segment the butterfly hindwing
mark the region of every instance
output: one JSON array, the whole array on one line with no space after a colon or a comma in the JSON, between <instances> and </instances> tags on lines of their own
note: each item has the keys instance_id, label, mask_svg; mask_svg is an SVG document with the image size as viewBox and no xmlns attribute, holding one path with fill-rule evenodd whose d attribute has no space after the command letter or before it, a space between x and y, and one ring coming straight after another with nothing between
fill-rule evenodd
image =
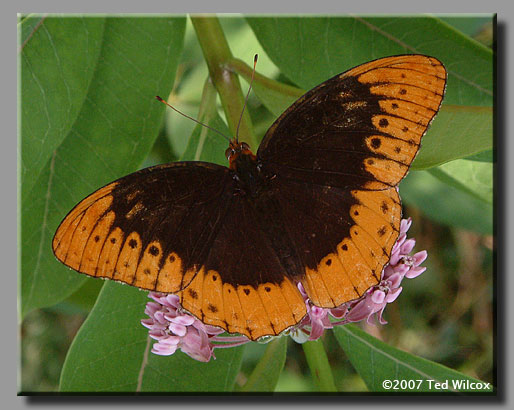
<instances>
[{"instance_id":1,"label":"butterfly hindwing","mask_svg":"<svg viewBox=\"0 0 514 410\"><path fill-rule=\"evenodd\" d=\"M297 275L295 279L301 281L314 304L324 307L335 307L345 302L362 296L367 289L379 281L383 266L389 261L390 251L398 235L401 218L401 205L396 187L380 191L360 190L348 190L295 181L283 180L277 177L275 181L275 194L279 201L287 230L302 266L302 275Z\"/></svg>"},{"instance_id":2,"label":"butterfly hindwing","mask_svg":"<svg viewBox=\"0 0 514 410\"><path fill-rule=\"evenodd\" d=\"M255 339L264 335L276 335L301 320L306 313L305 304L292 279L292 273L287 264L288 259L283 257L276 240L282 243L284 230L276 226L281 224L279 216L271 211L273 200L259 200L259 207L254 201L236 190L232 196L226 198L228 208L221 222L213 235L203 262L204 269L180 295L182 306L206 323L220 326L231 332L239 332ZM275 235L274 229L281 229L281 235ZM218 282L217 271L221 277Z\"/></svg>"}]
</instances>

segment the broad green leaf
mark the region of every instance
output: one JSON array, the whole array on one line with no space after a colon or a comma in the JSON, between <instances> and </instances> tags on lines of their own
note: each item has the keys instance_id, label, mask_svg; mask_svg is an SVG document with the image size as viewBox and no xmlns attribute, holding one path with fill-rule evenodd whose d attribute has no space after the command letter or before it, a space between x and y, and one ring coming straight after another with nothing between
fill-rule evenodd
<instances>
[{"instance_id":1,"label":"broad green leaf","mask_svg":"<svg viewBox=\"0 0 514 410\"><path fill-rule=\"evenodd\" d=\"M32 35L34 35L36 30L44 21L48 16L43 14L19 14L18 17L18 26L17 24L18 32L18 44L19 48L18 51L20 51L28 41Z\"/></svg>"},{"instance_id":2,"label":"broad green leaf","mask_svg":"<svg viewBox=\"0 0 514 410\"><path fill-rule=\"evenodd\" d=\"M486 202L492 205L493 199L493 167L492 163L465 160L463 159L450 162L429 170L430 173L450 186L457 188Z\"/></svg>"},{"instance_id":3,"label":"broad green leaf","mask_svg":"<svg viewBox=\"0 0 514 410\"><path fill-rule=\"evenodd\" d=\"M354 66L385 56L417 53L429 55L439 58L447 68L449 75L445 104L487 106L492 106L492 90L493 58L492 51L435 17L365 17L353 16L351 17L322 17L312 18L290 17L252 17L247 20L269 57L289 79L305 89L309 89L337 74Z\"/></svg>"},{"instance_id":4,"label":"broad green leaf","mask_svg":"<svg viewBox=\"0 0 514 410\"><path fill-rule=\"evenodd\" d=\"M83 276L71 271L56 260L51 249L51 242L56 229L63 218L82 198L115 179L137 169L147 155L158 133L165 107L155 100L155 95L166 95L170 92L182 47L184 24L184 18L108 18L105 23L99 60L83 106L71 129L45 165L31 192L22 199L21 237L22 253L21 301L22 315L34 308L52 305L64 299L80 287L84 280ZM77 43L83 53L87 52L82 43ZM37 105L42 97L34 94ZM33 127L28 117L27 128ZM43 68L33 67L34 73Z\"/></svg>"},{"instance_id":5,"label":"broad green leaf","mask_svg":"<svg viewBox=\"0 0 514 410\"><path fill-rule=\"evenodd\" d=\"M105 19L80 17L68 18L37 16L29 16L19 23L20 36L19 65L21 77L21 102L20 106L21 132L21 158L20 166L22 186L22 197L26 197L34 185L56 149L68 135L85 102L101 50Z\"/></svg>"},{"instance_id":6,"label":"broad green leaf","mask_svg":"<svg viewBox=\"0 0 514 410\"><path fill-rule=\"evenodd\" d=\"M471 161L486 162L490 162L490 163L494 162L494 149L484 151L477 154L472 155L466 158L466 159Z\"/></svg>"},{"instance_id":7,"label":"broad green leaf","mask_svg":"<svg viewBox=\"0 0 514 410\"><path fill-rule=\"evenodd\" d=\"M354 325L335 327L334 332L336 338L348 357L353 366L362 378L371 392L421 392L486 393L493 393L493 387L487 388L485 383L439 364L397 349L371 336ZM394 380L410 382L410 385L405 385L399 388L384 388L384 381L392 381ZM479 383L484 389L469 389L465 383ZM442 383L448 382L439 389L435 387L435 382Z\"/></svg>"},{"instance_id":8,"label":"broad green leaf","mask_svg":"<svg viewBox=\"0 0 514 410\"><path fill-rule=\"evenodd\" d=\"M146 328L139 322L147 316L143 313L148 300L147 293L136 288L108 281L102 289L98 301L72 343L63 368L60 384L60 392L193 392L197 391L208 392L232 391L241 361L243 347L215 350L216 360L212 359L209 363L199 362L178 351L171 356L159 356L149 352L155 340L149 338Z\"/></svg>"},{"instance_id":9,"label":"broad green leaf","mask_svg":"<svg viewBox=\"0 0 514 410\"><path fill-rule=\"evenodd\" d=\"M92 278L86 278L86 279L81 287L61 303L72 305L77 308L79 308L88 313L93 307L96 302L99 293L104 283L105 282Z\"/></svg>"},{"instance_id":10,"label":"broad green leaf","mask_svg":"<svg viewBox=\"0 0 514 410\"><path fill-rule=\"evenodd\" d=\"M457 159L479 154L492 149L493 143L493 109L488 107L457 106L443 105L430 126L429 130L422 140L422 148L412 165L413 169L424 169L432 167Z\"/></svg>"},{"instance_id":11,"label":"broad green leaf","mask_svg":"<svg viewBox=\"0 0 514 410\"><path fill-rule=\"evenodd\" d=\"M287 336L283 336L269 342L265 351L254 370L249 377L247 382L241 389L241 391L248 392L270 392L274 391L285 363L288 337Z\"/></svg>"},{"instance_id":12,"label":"broad green leaf","mask_svg":"<svg viewBox=\"0 0 514 410\"><path fill-rule=\"evenodd\" d=\"M490 15L484 14L486 15L466 15L442 16L441 20L452 26L467 35L470 36L476 35L478 31L486 25L493 23Z\"/></svg>"},{"instance_id":13,"label":"broad green leaf","mask_svg":"<svg viewBox=\"0 0 514 410\"><path fill-rule=\"evenodd\" d=\"M493 209L491 205L447 184L442 182L429 173L424 171L412 171L407 176L400 184L400 195L404 203L417 208L430 219L444 225L461 228L474 231L485 234L491 234L493 225Z\"/></svg>"}]
</instances>

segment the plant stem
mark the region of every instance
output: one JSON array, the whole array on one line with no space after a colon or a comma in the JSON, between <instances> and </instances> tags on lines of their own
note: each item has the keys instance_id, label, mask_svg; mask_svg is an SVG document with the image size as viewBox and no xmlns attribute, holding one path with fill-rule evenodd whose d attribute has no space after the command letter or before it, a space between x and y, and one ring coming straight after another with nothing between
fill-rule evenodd
<instances>
[{"instance_id":1,"label":"plant stem","mask_svg":"<svg viewBox=\"0 0 514 410\"><path fill-rule=\"evenodd\" d=\"M238 122L242 112L244 103L244 98L239 80L236 74L227 68L227 64L233 57L217 16L191 16L191 20L208 66L211 79L219 95L227 120L229 128L232 134L236 135ZM239 140L247 142L252 147L257 148L256 140L248 111L244 111L239 129Z\"/></svg>"},{"instance_id":2,"label":"plant stem","mask_svg":"<svg viewBox=\"0 0 514 410\"><path fill-rule=\"evenodd\" d=\"M302 96L306 92L299 88L276 81L255 72L254 82L262 84L264 87L296 99ZM227 62L227 68L236 73L244 77L249 82L252 75L252 67L239 59L234 58Z\"/></svg>"},{"instance_id":3,"label":"plant stem","mask_svg":"<svg viewBox=\"0 0 514 410\"><path fill-rule=\"evenodd\" d=\"M302 345L312 376L319 390L325 392L335 392L337 391L328 359L321 340L309 341L303 344Z\"/></svg>"}]
</instances>

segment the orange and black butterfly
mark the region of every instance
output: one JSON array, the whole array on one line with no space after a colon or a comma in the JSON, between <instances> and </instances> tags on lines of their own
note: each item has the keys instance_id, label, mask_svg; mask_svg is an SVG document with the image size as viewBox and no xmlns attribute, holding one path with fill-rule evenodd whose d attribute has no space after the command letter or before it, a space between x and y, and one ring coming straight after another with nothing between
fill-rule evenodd
<instances>
[{"instance_id":1,"label":"orange and black butterfly","mask_svg":"<svg viewBox=\"0 0 514 410\"><path fill-rule=\"evenodd\" d=\"M421 55L404 55L375 60L335 76L305 94L280 116L267 132L255 156L246 143L232 139L226 153L230 167L203 162L179 162L143 169L109 184L84 199L69 213L59 227L53 240L53 249L57 258L72 269L91 276L114 279L143 289L179 295L183 308L207 324L219 326L229 332L239 332L253 340L266 335L276 335L299 322L306 313L305 303L296 285L300 281L316 306L330 308L360 297L379 280L399 233L401 205L397 187L406 174L420 147L421 139L439 108L445 91L446 70L438 59Z\"/></svg>"}]
</instances>

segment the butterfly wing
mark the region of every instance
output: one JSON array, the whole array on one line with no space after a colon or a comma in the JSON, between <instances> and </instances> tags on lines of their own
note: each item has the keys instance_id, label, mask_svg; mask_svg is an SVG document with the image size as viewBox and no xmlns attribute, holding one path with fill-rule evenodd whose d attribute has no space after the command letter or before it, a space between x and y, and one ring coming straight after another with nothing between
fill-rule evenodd
<instances>
[{"instance_id":1,"label":"butterfly wing","mask_svg":"<svg viewBox=\"0 0 514 410\"><path fill-rule=\"evenodd\" d=\"M230 178L227 168L207 163L179 162L145 169L126 176L100 189L80 202L65 218L57 230L53 240L53 249L57 258L66 265L80 272L93 276L113 279L146 289L167 292L175 292L183 288L190 279L193 261L196 257L205 235L204 230L210 215L215 216L219 208L218 203Z\"/></svg>"},{"instance_id":2,"label":"butterfly wing","mask_svg":"<svg viewBox=\"0 0 514 410\"><path fill-rule=\"evenodd\" d=\"M265 335L275 335L300 321L306 313L304 301L293 282L284 275L284 271L267 238L256 222L254 214L247 200L240 195L231 170L214 164L198 162L179 162L145 169L122 178L98 190L83 200L68 214L59 227L53 239L53 249L57 258L67 266L87 275L112 279L145 289L166 293L178 293L182 306L205 323L219 326L230 332L240 332L254 340Z\"/></svg>"},{"instance_id":3,"label":"butterfly wing","mask_svg":"<svg viewBox=\"0 0 514 410\"><path fill-rule=\"evenodd\" d=\"M202 266L190 285L179 294L182 306L206 323L219 326L230 332L237 332L245 335L254 340L265 335L276 335L299 322L306 314L305 303L286 267L270 234L273 228L269 218L276 220L278 215L256 209L255 204L244 195L240 195L236 189L235 195L226 198L227 208L224 213L223 220L216 228L209 245L209 251L202 259Z\"/></svg>"},{"instance_id":4,"label":"butterfly wing","mask_svg":"<svg viewBox=\"0 0 514 410\"><path fill-rule=\"evenodd\" d=\"M265 171L275 175L274 190L288 219L291 237L295 239L305 270L302 282L313 302L318 306L331 307L360 296L364 290L377 283L399 233L401 214L400 200L396 187L407 172L420 147L421 139L439 108L445 91L446 73L443 65L435 58L419 55L405 55L380 59L364 64L332 78L307 93L293 104L270 128L260 146L257 155ZM299 209L302 213L301 217L295 216Z\"/></svg>"},{"instance_id":5,"label":"butterfly wing","mask_svg":"<svg viewBox=\"0 0 514 410\"><path fill-rule=\"evenodd\" d=\"M383 268L390 258L390 252L398 236L401 217L401 208L400 199L396 188L375 191L354 189L350 190L324 186L302 181L281 180L278 176L274 179L276 188L273 193L281 208L281 217L285 223L292 246L302 267L294 277L296 281L301 281L310 299L315 305L327 308L336 307L345 302L358 298L364 294L369 287L378 283Z\"/></svg>"}]
</instances>

